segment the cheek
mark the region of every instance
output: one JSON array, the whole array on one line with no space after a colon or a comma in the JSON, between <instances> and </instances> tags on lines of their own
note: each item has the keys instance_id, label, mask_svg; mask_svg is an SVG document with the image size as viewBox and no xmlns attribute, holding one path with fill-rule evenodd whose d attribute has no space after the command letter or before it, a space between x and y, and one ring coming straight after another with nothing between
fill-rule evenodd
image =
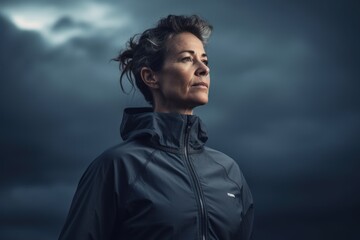
<instances>
[{"instance_id":1,"label":"cheek","mask_svg":"<svg viewBox=\"0 0 360 240\"><path fill-rule=\"evenodd\" d=\"M185 72L174 72L170 78L169 79L171 83L169 84L170 86L176 88L176 91L187 92L191 86L191 75L190 75Z\"/></svg>"},{"instance_id":2,"label":"cheek","mask_svg":"<svg viewBox=\"0 0 360 240\"><path fill-rule=\"evenodd\" d=\"M172 95L186 95L189 91L191 86L192 80L192 75L190 70L188 69L181 69L177 67L170 67L165 70L164 70L162 78L162 86L163 92Z\"/></svg>"}]
</instances>

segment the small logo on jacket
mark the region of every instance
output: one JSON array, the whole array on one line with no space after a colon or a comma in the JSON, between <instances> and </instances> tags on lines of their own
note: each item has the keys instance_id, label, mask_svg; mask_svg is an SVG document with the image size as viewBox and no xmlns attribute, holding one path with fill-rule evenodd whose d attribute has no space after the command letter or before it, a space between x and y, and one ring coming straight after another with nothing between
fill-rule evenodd
<instances>
[{"instance_id":1,"label":"small logo on jacket","mask_svg":"<svg viewBox=\"0 0 360 240\"><path fill-rule=\"evenodd\" d=\"M234 198L235 198L235 195L232 193L227 193L228 196Z\"/></svg>"}]
</instances>

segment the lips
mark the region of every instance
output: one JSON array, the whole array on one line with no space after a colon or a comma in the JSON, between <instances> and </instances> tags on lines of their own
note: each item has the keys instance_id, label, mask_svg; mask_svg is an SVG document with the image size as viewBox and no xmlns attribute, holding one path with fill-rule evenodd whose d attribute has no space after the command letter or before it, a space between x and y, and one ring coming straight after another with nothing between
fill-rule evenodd
<instances>
[{"instance_id":1,"label":"lips","mask_svg":"<svg viewBox=\"0 0 360 240\"><path fill-rule=\"evenodd\" d=\"M192 85L193 86L205 86L207 89L209 87L207 83L203 82L197 82Z\"/></svg>"}]
</instances>

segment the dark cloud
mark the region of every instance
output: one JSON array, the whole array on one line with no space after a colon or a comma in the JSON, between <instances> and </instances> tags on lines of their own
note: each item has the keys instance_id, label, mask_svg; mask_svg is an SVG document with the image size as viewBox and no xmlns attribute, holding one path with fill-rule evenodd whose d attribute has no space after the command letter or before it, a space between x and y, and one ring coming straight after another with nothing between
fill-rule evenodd
<instances>
[{"instance_id":1,"label":"dark cloud","mask_svg":"<svg viewBox=\"0 0 360 240\"><path fill-rule=\"evenodd\" d=\"M1 59L2 66L7 66L1 73L2 84L1 109L7 113L1 118L2 128L1 141L6 162L1 170L1 186L9 188L16 184L37 184L61 181L66 181L70 176L73 182L89 160L95 156L88 153L84 153L83 149L90 148L88 144L102 145L96 138L103 134L104 127L98 127L98 120L106 118L110 112L114 119L115 129L117 129L121 111L115 101L109 100L117 97L118 87L116 80L108 84L108 88L113 88L106 93L114 93L107 99L103 98L106 82L102 78L101 73L106 74L108 69L98 69L99 76L89 71L91 64L85 62L92 56L94 61L99 61L99 56L93 57L91 52L86 53L90 48L83 47L80 51L85 52L77 57L73 55L69 55L77 46L71 41L66 45L53 49L49 48L38 34L31 32L19 31L2 17L1 23L4 34L1 39L2 52ZM84 127L94 129L94 138L85 144L82 136ZM109 64L110 54L107 58L103 57L102 61L105 68L117 69ZM118 137L118 133L114 133L113 141ZM68 177L62 177L64 172L68 172ZM99 83L103 88L97 92ZM76 174L72 175L71 171ZM74 121L74 117L78 119Z\"/></svg>"},{"instance_id":2,"label":"dark cloud","mask_svg":"<svg viewBox=\"0 0 360 240\"><path fill-rule=\"evenodd\" d=\"M226 153L238 161L252 189L256 204L255 239L356 239L360 198L358 187L359 177L356 171L359 167L360 118L359 103L359 27L358 4L351 1L336 2L270 1L231 1L220 6L216 1L200 2L175 2L170 4L160 0L151 2L121 1L106 1L115 9L127 12L134 20L114 33L90 27L70 16L59 18L53 27L59 33L74 29L88 29L87 35L76 35L61 44L52 46L40 32L18 30L7 18L0 16L0 60L1 70L0 107L3 114L0 121L0 138L2 157L0 172L0 239L54 239L60 231L78 180L89 162L104 150L121 141L118 132L122 109L126 106L145 105L138 93L133 97L119 94L117 64L109 61L133 34L152 26L160 17L170 13L183 14L199 13L216 27L207 49L210 61L212 82L209 105L195 110L207 124L210 136L209 145ZM34 4L51 4L41 0L32 2L16 1L2 1L1 5ZM71 3L55 1L58 7Z\"/></svg>"},{"instance_id":3,"label":"dark cloud","mask_svg":"<svg viewBox=\"0 0 360 240\"><path fill-rule=\"evenodd\" d=\"M59 232L67 211L78 180L89 162L108 147L120 141L118 132L121 109L121 101L118 97L119 88L115 71L112 83L106 80L110 72L118 67L109 63L110 55L100 57L90 51L94 45L82 48L78 54L74 53L76 39L55 48L48 46L40 34L30 31L20 31L5 18L1 16L0 25L2 30L0 41L1 54L0 58L1 66L5 66L0 73L1 85L0 107L3 114L1 118L0 138L2 157L0 172L0 190L1 198L0 205L1 239L29 239L54 239ZM102 61L104 67L97 68L96 74L88 70ZM105 120L109 126L98 123ZM89 128L93 136L88 138L89 134ZM98 37L94 42L101 42ZM106 46L101 47L106 52ZM88 62L92 58L93 64ZM109 115L111 120L107 122Z\"/></svg>"},{"instance_id":4,"label":"dark cloud","mask_svg":"<svg viewBox=\"0 0 360 240\"><path fill-rule=\"evenodd\" d=\"M35 6L33 5L40 6L49 6L47 5L56 6L70 6L75 4L73 1L69 0L58 1L54 0L33 0L30 2L26 0L2 0L0 3L0 5L7 6ZM88 3L93 1L85 0L78 0L77 3Z\"/></svg>"},{"instance_id":5,"label":"dark cloud","mask_svg":"<svg viewBox=\"0 0 360 240\"><path fill-rule=\"evenodd\" d=\"M63 31L67 30L76 29L78 28L86 30L90 28L91 27L89 23L82 22L78 22L74 20L70 17L68 16L64 16L56 21L52 27L52 30L55 31Z\"/></svg>"}]
</instances>

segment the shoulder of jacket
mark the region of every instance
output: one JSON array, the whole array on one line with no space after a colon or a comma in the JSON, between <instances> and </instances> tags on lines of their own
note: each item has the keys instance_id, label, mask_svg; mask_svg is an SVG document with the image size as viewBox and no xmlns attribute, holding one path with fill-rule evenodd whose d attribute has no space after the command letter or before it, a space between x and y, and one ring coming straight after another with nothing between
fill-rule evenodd
<instances>
[{"instance_id":1,"label":"shoulder of jacket","mask_svg":"<svg viewBox=\"0 0 360 240\"><path fill-rule=\"evenodd\" d=\"M236 164L236 162L233 158L226 154L222 152L206 146L204 148L205 152L209 154L216 159L221 160L219 161L225 162L229 164Z\"/></svg>"},{"instance_id":2,"label":"shoulder of jacket","mask_svg":"<svg viewBox=\"0 0 360 240\"><path fill-rule=\"evenodd\" d=\"M149 147L138 142L132 141L128 142L126 141L124 142L109 148L102 153L92 161L85 171L85 176L107 176L107 178L111 178L113 174L121 174L130 171L128 177L131 179L135 177L138 169L142 167L145 163L147 159L147 155L152 153L153 149Z\"/></svg>"},{"instance_id":3,"label":"shoulder of jacket","mask_svg":"<svg viewBox=\"0 0 360 240\"><path fill-rule=\"evenodd\" d=\"M120 161L134 155L141 155L152 150L151 148L139 142L135 141L126 141L121 143L107 149L102 153L99 155L97 159L102 159L102 161Z\"/></svg>"},{"instance_id":4,"label":"shoulder of jacket","mask_svg":"<svg viewBox=\"0 0 360 240\"><path fill-rule=\"evenodd\" d=\"M125 166L139 167L141 165L148 159L147 156L151 155L154 149L137 141L126 141L119 144L109 148L102 153L96 158L91 162L90 167L109 169L114 168L121 169Z\"/></svg>"},{"instance_id":5,"label":"shoulder of jacket","mask_svg":"<svg viewBox=\"0 0 360 240\"><path fill-rule=\"evenodd\" d=\"M211 159L218 164L224 167L229 174L231 172L237 175L242 175L238 162L228 155L220 151L207 147L204 148L204 149L206 153L210 155L210 159Z\"/></svg>"}]
</instances>

